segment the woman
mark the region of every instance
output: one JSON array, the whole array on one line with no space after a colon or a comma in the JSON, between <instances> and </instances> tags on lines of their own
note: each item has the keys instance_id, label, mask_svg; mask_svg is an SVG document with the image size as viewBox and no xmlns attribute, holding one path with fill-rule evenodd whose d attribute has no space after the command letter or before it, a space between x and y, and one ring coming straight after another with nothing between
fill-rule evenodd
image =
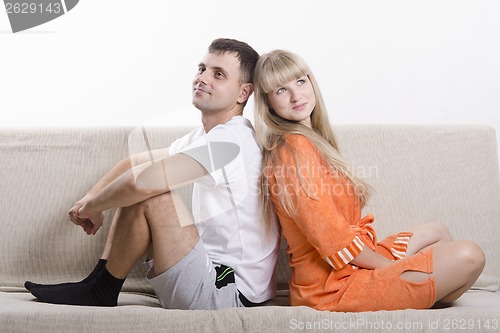
<instances>
[{"instance_id":1,"label":"woman","mask_svg":"<svg viewBox=\"0 0 500 333\"><path fill-rule=\"evenodd\" d=\"M431 308L437 301L445 303L455 300L471 287L482 271L485 259L482 250L471 241L454 241L446 228L438 224L425 224L391 236L379 243L371 224L374 220L372 215L361 217L361 210L370 197L371 189L367 183L350 171L340 154L316 80L305 62L295 54L280 49L261 56L256 68L255 85L255 122L257 135L264 148L264 167L261 181L267 223L278 215L284 237L288 241L291 267L290 298L292 305L306 305L320 310L341 311L368 311L412 308L416 309Z\"/></svg>"}]
</instances>

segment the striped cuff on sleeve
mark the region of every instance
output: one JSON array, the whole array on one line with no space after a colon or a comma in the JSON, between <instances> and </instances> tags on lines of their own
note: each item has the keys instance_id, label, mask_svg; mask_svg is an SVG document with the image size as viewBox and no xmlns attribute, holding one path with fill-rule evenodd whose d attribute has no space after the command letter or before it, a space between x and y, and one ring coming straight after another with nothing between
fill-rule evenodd
<instances>
[{"instance_id":1,"label":"striped cuff on sleeve","mask_svg":"<svg viewBox=\"0 0 500 333\"><path fill-rule=\"evenodd\" d=\"M365 245L357 235L352 242L346 247L339 251L335 254L331 256L326 257L325 259L335 270L339 270L345 266L353 260L356 256L360 254L363 249Z\"/></svg>"},{"instance_id":2,"label":"striped cuff on sleeve","mask_svg":"<svg viewBox=\"0 0 500 333\"><path fill-rule=\"evenodd\" d=\"M398 259L402 259L406 254L407 248L409 241L413 234L412 232L399 232L397 236L396 240L395 240L391 249L391 252L394 257Z\"/></svg>"}]
</instances>

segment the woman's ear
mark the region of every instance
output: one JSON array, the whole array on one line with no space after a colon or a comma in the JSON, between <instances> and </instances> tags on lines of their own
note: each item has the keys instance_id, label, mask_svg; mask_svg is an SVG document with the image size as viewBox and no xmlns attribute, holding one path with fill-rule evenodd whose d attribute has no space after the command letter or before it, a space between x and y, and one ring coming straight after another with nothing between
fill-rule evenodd
<instances>
[{"instance_id":1,"label":"woman's ear","mask_svg":"<svg viewBox=\"0 0 500 333\"><path fill-rule=\"evenodd\" d=\"M244 83L246 84L242 84L240 88L240 94L238 98L238 103L240 103L241 104L246 102L253 92L254 88L252 83Z\"/></svg>"}]
</instances>

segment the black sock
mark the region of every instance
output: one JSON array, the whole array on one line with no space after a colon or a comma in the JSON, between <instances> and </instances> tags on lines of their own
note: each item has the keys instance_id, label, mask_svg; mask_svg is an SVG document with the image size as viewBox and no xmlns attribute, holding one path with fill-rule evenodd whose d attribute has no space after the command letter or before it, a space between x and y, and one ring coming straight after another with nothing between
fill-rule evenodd
<instances>
[{"instance_id":1,"label":"black sock","mask_svg":"<svg viewBox=\"0 0 500 333\"><path fill-rule=\"evenodd\" d=\"M59 287L67 285L78 284L86 283L90 281L95 278L95 277L105 266L108 260L104 259L100 259L95 267L91 273L84 279L78 282L69 282L57 284L42 284L34 283L30 281L26 281L24 285L27 290L31 291L32 288L50 288Z\"/></svg>"},{"instance_id":2,"label":"black sock","mask_svg":"<svg viewBox=\"0 0 500 333\"><path fill-rule=\"evenodd\" d=\"M95 278L86 283L79 283L59 286L55 286L51 288L35 287L31 288L31 293L41 301L48 303L74 305L97 306L116 306L119 294L125 279L118 279L111 275L105 267L95 276Z\"/></svg>"}]
</instances>

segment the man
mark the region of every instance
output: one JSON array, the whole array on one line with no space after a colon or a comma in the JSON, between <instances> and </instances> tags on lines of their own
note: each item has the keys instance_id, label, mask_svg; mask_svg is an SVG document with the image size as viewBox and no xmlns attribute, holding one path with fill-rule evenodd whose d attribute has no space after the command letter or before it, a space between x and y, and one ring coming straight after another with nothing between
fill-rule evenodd
<instances>
[{"instance_id":1,"label":"man","mask_svg":"<svg viewBox=\"0 0 500 333\"><path fill-rule=\"evenodd\" d=\"M212 309L241 306L252 306L266 301L274 296L273 274L278 248L278 233L276 228L266 235L262 227L258 185L261 168L261 151L255 139L253 128L249 121L242 117L243 108L253 91L253 71L259 56L247 43L229 39L214 40L200 64L193 82L193 105L201 111L203 126L174 142L171 147L134 156L117 164L80 200L69 211L70 220L82 227L87 234L96 234L103 222L103 210L117 207L103 255L93 272L81 282L52 285L41 285L26 281L25 287L41 301L60 304L107 306L115 306L125 278L135 264L147 251L153 259L148 262L150 268L147 275L163 307L183 309ZM192 214L178 202L171 190L193 182Z\"/></svg>"}]
</instances>

